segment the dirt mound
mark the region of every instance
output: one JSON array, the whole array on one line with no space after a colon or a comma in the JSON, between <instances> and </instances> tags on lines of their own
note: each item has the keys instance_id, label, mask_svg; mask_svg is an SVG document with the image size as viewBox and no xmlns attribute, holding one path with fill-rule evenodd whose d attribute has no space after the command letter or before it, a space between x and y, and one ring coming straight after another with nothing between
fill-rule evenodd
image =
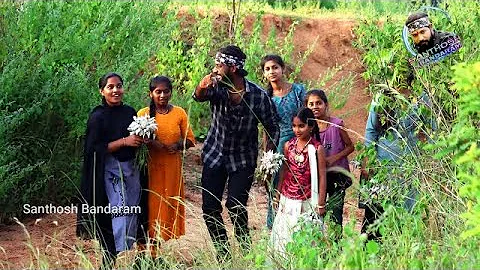
<instances>
[{"instance_id":1,"label":"dirt mound","mask_svg":"<svg viewBox=\"0 0 480 270\"><path fill-rule=\"evenodd\" d=\"M326 82L324 90L328 93L332 87L339 83L345 78L352 77L352 84L346 86L351 89L343 89L339 96L346 95L346 103L342 108L331 111L333 115L343 118L347 127L363 136L364 132L367 115L366 106L370 103L370 98L367 92L368 83L360 76L364 71L360 52L351 45L355 37L353 30L355 26L355 21L350 20L328 19L303 19L295 26L295 30L293 38L294 46L294 56L304 55L313 45L313 49L302 68L299 76L302 81L321 81L328 71L337 68L339 69L331 79ZM293 18L282 18L271 14L266 15L262 18L263 28L263 35L267 36L271 28L274 27L278 36L278 40L283 40L294 22ZM245 20L246 31L251 31L255 18L254 16L248 16ZM353 140L358 140L362 138L353 133L349 133ZM330 103L335 103L335 100L329 100Z\"/></svg>"},{"instance_id":2,"label":"dirt mound","mask_svg":"<svg viewBox=\"0 0 480 270\"><path fill-rule=\"evenodd\" d=\"M352 30L355 24L353 21L332 19L306 19L297 24L294 36L294 54L298 55L308 50L311 44L315 44L313 49L301 71L300 76L301 80L319 80L326 71L337 66L342 67L326 85L327 93L331 86L339 82L346 76L354 76L345 106L337 111L333 111L333 115L341 117L345 120L346 125L359 134L363 134L367 115L365 108L370 100L365 89L367 85L361 77L363 70L359 52L352 47L351 43L354 37ZM77 250L82 249L97 268L99 256L96 252L97 247L93 242L78 240L75 236L75 215L46 215L40 220L24 220L28 236L20 225L0 225L0 267L13 268L27 267L40 268L39 262L46 259L49 263L49 268L70 268L77 267L80 260ZM196 252L210 246L210 241L201 214L201 192L198 186L201 174L199 159L201 144L189 150L185 162L187 217L187 235L178 240L170 241L164 245L165 250L172 250L184 263L191 264ZM266 196L263 187L253 186L249 204L250 226L258 234L263 229L266 215ZM264 36L268 35L270 27L276 27L279 40L283 40L293 22L292 18L282 18L271 15L266 15L262 18L264 25ZM351 194L348 195L345 209L346 221L350 219L358 219L361 215ZM254 16L248 16L245 21L246 30L251 29L254 21ZM228 17L218 15L218 23L228 24ZM224 219L228 224L228 218L224 210ZM353 141L359 138L351 133Z\"/></svg>"}]
</instances>

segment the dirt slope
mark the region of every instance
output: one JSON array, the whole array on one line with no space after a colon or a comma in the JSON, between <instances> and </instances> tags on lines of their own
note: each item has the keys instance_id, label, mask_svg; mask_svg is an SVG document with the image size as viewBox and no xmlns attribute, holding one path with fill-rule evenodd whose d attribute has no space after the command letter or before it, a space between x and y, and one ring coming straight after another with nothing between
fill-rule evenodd
<instances>
[{"instance_id":1,"label":"dirt slope","mask_svg":"<svg viewBox=\"0 0 480 270\"><path fill-rule=\"evenodd\" d=\"M304 19L295 27L294 40L294 55L299 55L307 51L310 46L314 45L313 50L307 59L300 73L300 79L303 81L309 80L316 81L320 81L327 71L337 66L342 68L327 82L324 89L327 93L338 83L344 78L349 76L353 76L353 83L350 91L348 100L343 108L331 111L333 115L338 116L344 119L346 126L358 133L363 135L367 116L366 106L370 103L370 98L367 94L366 88L368 86L361 76L363 69L360 52L351 46L354 38L353 28L356 22L349 20L326 19ZM283 40L293 22L293 19L283 19L273 15L265 15L263 18L264 30L264 35L267 35L270 28L275 27L281 41ZM253 17L248 17L246 25L247 27L253 23ZM360 139L353 133L350 134L353 140ZM335 99L329 101L335 103Z\"/></svg>"}]
</instances>

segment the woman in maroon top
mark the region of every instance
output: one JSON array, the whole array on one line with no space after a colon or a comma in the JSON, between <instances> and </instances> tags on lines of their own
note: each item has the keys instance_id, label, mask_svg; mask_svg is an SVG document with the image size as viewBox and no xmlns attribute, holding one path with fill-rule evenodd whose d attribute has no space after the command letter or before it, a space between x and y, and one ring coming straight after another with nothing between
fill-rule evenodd
<instances>
[{"instance_id":1,"label":"woman in maroon top","mask_svg":"<svg viewBox=\"0 0 480 270\"><path fill-rule=\"evenodd\" d=\"M312 210L322 217L325 213L326 181L326 166L324 150L320 142L315 139L312 135L314 129L318 129L313 113L309 108L302 108L293 116L292 126L295 136L285 144L284 151L286 159L280 172L280 176L274 203L274 207L278 202L278 209L276 217L273 224L271 238L271 247L277 252L284 253L286 245L291 239L301 215ZM318 184L318 201L312 201L312 184L309 155L307 150L309 143L316 148Z\"/></svg>"}]
</instances>

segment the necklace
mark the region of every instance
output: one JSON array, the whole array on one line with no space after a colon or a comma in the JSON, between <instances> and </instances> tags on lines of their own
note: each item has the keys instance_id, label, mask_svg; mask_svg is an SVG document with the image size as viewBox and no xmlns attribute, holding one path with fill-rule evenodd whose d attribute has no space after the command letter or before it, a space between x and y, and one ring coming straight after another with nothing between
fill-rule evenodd
<instances>
[{"instance_id":1,"label":"necklace","mask_svg":"<svg viewBox=\"0 0 480 270\"><path fill-rule=\"evenodd\" d=\"M291 89L293 85L292 84L288 84L290 85L287 85L287 87L281 87L277 90L280 94L279 93L278 97L282 97L286 96Z\"/></svg>"},{"instance_id":2,"label":"necklace","mask_svg":"<svg viewBox=\"0 0 480 270\"><path fill-rule=\"evenodd\" d=\"M295 153L294 159L297 164L300 164L304 162L305 161L305 157L303 156L303 152L310 142L312 138L311 136L310 138L303 147L300 151L301 152L297 152L298 138L297 139L295 143L294 153Z\"/></svg>"},{"instance_id":3,"label":"necklace","mask_svg":"<svg viewBox=\"0 0 480 270\"><path fill-rule=\"evenodd\" d=\"M245 93L245 89L237 90L235 88L233 89L228 88L229 98L230 104L237 105L241 102Z\"/></svg>"},{"instance_id":4,"label":"necklace","mask_svg":"<svg viewBox=\"0 0 480 270\"><path fill-rule=\"evenodd\" d=\"M234 94L242 94L245 90L246 89L242 89L238 90L234 88L233 89L229 88L227 89L229 93Z\"/></svg>"},{"instance_id":5,"label":"necklace","mask_svg":"<svg viewBox=\"0 0 480 270\"><path fill-rule=\"evenodd\" d=\"M165 115L169 113L171 107L169 103L164 110L156 109L157 113Z\"/></svg>"}]
</instances>

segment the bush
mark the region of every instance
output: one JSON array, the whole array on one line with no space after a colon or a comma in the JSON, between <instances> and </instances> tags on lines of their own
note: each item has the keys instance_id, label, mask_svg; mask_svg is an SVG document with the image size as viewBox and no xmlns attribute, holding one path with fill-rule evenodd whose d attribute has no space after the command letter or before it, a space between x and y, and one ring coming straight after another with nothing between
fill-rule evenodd
<instances>
[{"instance_id":1,"label":"bush","mask_svg":"<svg viewBox=\"0 0 480 270\"><path fill-rule=\"evenodd\" d=\"M137 3L133 1L111 2L31 1L19 2L1 1L2 16L1 25L2 31L0 52L2 96L0 100L1 126L0 131L0 184L0 222L13 215L21 215L22 204L41 205L52 203L66 203L75 192L79 177L82 139L89 111L100 102L97 83L99 76L108 71L118 71L127 81L128 91L133 92L144 86L137 83L136 76L146 65L151 56L165 41L156 29L169 28L169 22L159 19L152 22L151 18L161 18L165 9L163 4L148 2ZM130 99L127 93L127 104Z\"/></svg>"}]
</instances>

